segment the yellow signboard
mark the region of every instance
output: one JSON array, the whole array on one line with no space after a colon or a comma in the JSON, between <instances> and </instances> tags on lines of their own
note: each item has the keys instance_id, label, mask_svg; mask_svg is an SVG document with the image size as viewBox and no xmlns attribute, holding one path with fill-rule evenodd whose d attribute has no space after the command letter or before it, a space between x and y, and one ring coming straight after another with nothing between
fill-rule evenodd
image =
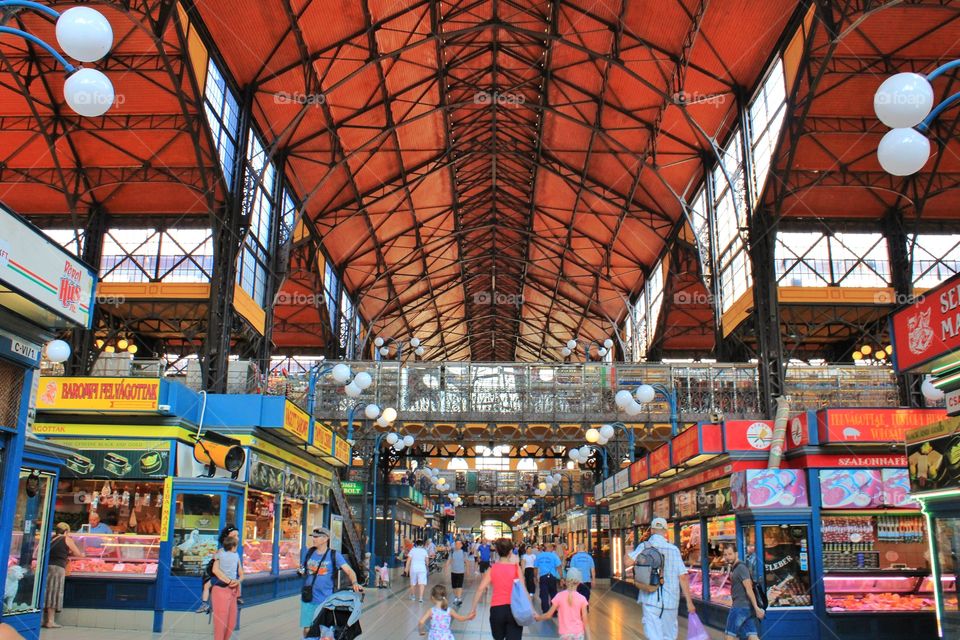
<instances>
[{"instance_id":1,"label":"yellow signboard","mask_svg":"<svg viewBox=\"0 0 960 640\"><path fill-rule=\"evenodd\" d=\"M314 427L313 441L312 445L318 449L326 453L333 453L333 432L326 426L315 422Z\"/></svg>"},{"instance_id":2,"label":"yellow signboard","mask_svg":"<svg viewBox=\"0 0 960 640\"><path fill-rule=\"evenodd\" d=\"M289 400L285 400L285 407L283 429L305 442L309 442L309 418L306 412L302 410Z\"/></svg>"},{"instance_id":3,"label":"yellow signboard","mask_svg":"<svg viewBox=\"0 0 960 640\"><path fill-rule=\"evenodd\" d=\"M37 397L37 408L41 410L108 411L126 411L149 412L158 410L160 383L160 379L126 378L41 377Z\"/></svg>"},{"instance_id":4,"label":"yellow signboard","mask_svg":"<svg viewBox=\"0 0 960 640\"><path fill-rule=\"evenodd\" d=\"M173 478L168 476L164 480L164 492L162 505L160 538L161 542L165 542L169 541L170 535L170 520L172 516L171 512L173 495Z\"/></svg>"},{"instance_id":5,"label":"yellow signboard","mask_svg":"<svg viewBox=\"0 0 960 640\"><path fill-rule=\"evenodd\" d=\"M337 437L336 443L335 458L339 461L345 464L349 464L350 458L350 446L344 439Z\"/></svg>"}]
</instances>

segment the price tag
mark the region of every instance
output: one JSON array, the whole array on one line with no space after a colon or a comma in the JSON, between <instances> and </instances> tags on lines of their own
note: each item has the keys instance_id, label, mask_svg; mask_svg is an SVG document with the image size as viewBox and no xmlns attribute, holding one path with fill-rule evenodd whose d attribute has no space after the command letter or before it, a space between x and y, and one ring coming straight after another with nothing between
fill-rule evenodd
<instances>
[{"instance_id":1,"label":"price tag","mask_svg":"<svg viewBox=\"0 0 960 640\"><path fill-rule=\"evenodd\" d=\"M157 573L158 565L154 564L147 564L146 568L144 573L148 575L153 575Z\"/></svg>"},{"instance_id":2,"label":"price tag","mask_svg":"<svg viewBox=\"0 0 960 640\"><path fill-rule=\"evenodd\" d=\"M115 572L124 572L125 570L125 564L121 563L118 563L113 566L112 571Z\"/></svg>"}]
</instances>

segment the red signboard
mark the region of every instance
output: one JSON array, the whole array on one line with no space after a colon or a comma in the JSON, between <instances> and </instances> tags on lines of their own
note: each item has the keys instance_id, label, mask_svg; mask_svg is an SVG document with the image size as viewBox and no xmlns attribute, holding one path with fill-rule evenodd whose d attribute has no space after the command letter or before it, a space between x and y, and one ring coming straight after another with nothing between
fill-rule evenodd
<instances>
[{"instance_id":1,"label":"red signboard","mask_svg":"<svg viewBox=\"0 0 960 640\"><path fill-rule=\"evenodd\" d=\"M648 479L648 460L646 456L643 456L630 466L630 476L629 481L631 486L634 486Z\"/></svg>"},{"instance_id":2,"label":"red signboard","mask_svg":"<svg viewBox=\"0 0 960 640\"><path fill-rule=\"evenodd\" d=\"M809 412L803 412L788 419L786 438L786 450L803 447L810 444L809 419Z\"/></svg>"},{"instance_id":3,"label":"red signboard","mask_svg":"<svg viewBox=\"0 0 960 640\"><path fill-rule=\"evenodd\" d=\"M699 424L700 438L700 454L718 454L724 452L723 433L723 427L718 424Z\"/></svg>"},{"instance_id":4,"label":"red signboard","mask_svg":"<svg viewBox=\"0 0 960 640\"><path fill-rule=\"evenodd\" d=\"M909 371L926 364L931 364L940 358L960 349L960 273L922 295L916 303L892 314L890 322L894 351L892 355L897 372Z\"/></svg>"},{"instance_id":5,"label":"red signboard","mask_svg":"<svg viewBox=\"0 0 960 640\"><path fill-rule=\"evenodd\" d=\"M696 426L692 426L672 439L671 463L675 466L679 465L695 457L699 454L699 430Z\"/></svg>"},{"instance_id":6,"label":"red signboard","mask_svg":"<svg viewBox=\"0 0 960 640\"><path fill-rule=\"evenodd\" d=\"M864 454L860 455L844 454L818 454L802 456L785 461L785 466L798 469L813 468L905 468L907 464L907 458L905 454Z\"/></svg>"},{"instance_id":7,"label":"red signboard","mask_svg":"<svg viewBox=\"0 0 960 640\"><path fill-rule=\"evenodd\" d=\"M769 451L773 435L773 420L732 420L724 422L725 449L729 452L737 452L744 451L748 452Z\"/></svg>"},{"instance_id":8,"label":"red signboard","mask_svg":"<svg viewBox=\"0 0 960 640\"><path fill-rule=\"evenodd\" d=\"M596 506L596 502L594 494L584 494L584 506L591 507Z\"/></svg>"},{"instance_id":9,"label":"red signboard","mask_svg":"<svg viewBox=\"0 0 960 640\"><path fill-rule=\"evenodd\" d=\"M649 453L649 473L650 477L655 477L669 469L671 460L670 451L671 451L669 442Z\"/></svg>"},{"instance_id":10,"label":"red signboard","mask_svg":"<svg viewBox=\"0 0 960 640\"><path fill-rule=\"evenodd\" d=\"M821 444L828 443L904 443L907 431L942 420L947 416L944 409L828 409L819 413L819 431Z\"/></svg>"}]
</instances>

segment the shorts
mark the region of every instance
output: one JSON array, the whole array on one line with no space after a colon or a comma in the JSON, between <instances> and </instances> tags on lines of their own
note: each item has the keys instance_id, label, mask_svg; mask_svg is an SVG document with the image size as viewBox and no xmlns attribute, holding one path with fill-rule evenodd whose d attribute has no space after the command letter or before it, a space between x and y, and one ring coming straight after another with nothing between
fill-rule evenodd
<instances>
[{"instance_id":1,"label":"shorts","mask_svg":"<svg viewBox=\"0 0 960 640\"><path fill-rule=\"evenodd\" d=\"M319 603L312 602L306 603L301 601L300 606L300 627L304 629L311 627L318 611Z\"/></svg>"},{"instance_id":2,"label":"shorts","mask_svg":"<svg viewBox=\"0 0 960 640\"><path fill-rule=\"evenodd\" d=\"M451 573L451 587L454 589L459 589L463 588L464 578L464 573Z\"/></svg>"},{"instance_id":3,"label":"shorts","mask_svg":"<svg viewBox=\"0 0 960 640\"><path fill-rule=\"evenodd\" d=\"M479 562L479 569L480 573L483 573L487 571L490 567L490 562L481 560Z\"/></svg>"},{"instance_id":4,"label":"shorts","mask_svg":"<svg viewBox=\"0 0 960 640\"><path fill-rule=\"evenodd\" d=\"M760 637L756 625L756 619L751 608L747 607L732 607L729 612L726 625L725 634L737 638L748 637Z\"/></svg>"},{"instance_id":5,"label":"shorts","mask_svg":"<svg viewBox=\"0 0 960 640\"><path fill-rule=\"evenodd\" d=\"M426 568L420 567L415 568L411 568L410 575L410 582L411 586L415 586L419 584L427 585L428 579L427 580L428 573Z\"/></svg>"}]
</instances>

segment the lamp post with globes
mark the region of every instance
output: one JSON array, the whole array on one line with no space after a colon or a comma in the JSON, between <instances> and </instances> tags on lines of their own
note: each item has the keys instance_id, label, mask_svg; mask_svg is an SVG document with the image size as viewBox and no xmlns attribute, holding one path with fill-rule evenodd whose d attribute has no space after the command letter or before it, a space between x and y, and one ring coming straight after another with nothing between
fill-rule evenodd
<instances>
[{"instance_id":1,"label":"lamp post with globes","mask_svg":"<svg viewBox=\"0 0 960 640\"><path fill-rule=\"evenodd\" d=\"M600 429L592 428L588 429L585 434L586 441L591 444L596 444L602 447L615 437L616 429L621 429L627 437L630 463L635 462L635 437L633 431L620 421L608 424L601 425Z\"/></svg>"},{"instance_id":2,"label":"lamp post with globes","mask_svg":"<svg viewBox=\"0 0 960 640\"><path fill-rule=\"evenodd\" d=\"M588 363L591 358L591 349L596 346L596 352L600 359L604 358L612 350L614 343L613 339L607 338L601 343L592 340L586 344L584 351L584 363ZM575 339L570 339L561 350L562 356L566 358L575 353L578 347L578 341Z\"/></svg>"},{"instance_id":3,"label":"lamp post with globes","mask_svg":"<svg viewBox=\"0 0 960 640\"><path fill-rule=\"evenodd\" d=\"M19 9L32 10L56 19L55 33L58 44L69 57L81 62L95 62L106 56L113 44L112 26L104 15L89 7L74 7L60 13L48 6L27 0L2 0L0 4L0 9L8 20ZM0 25L0 33L19 37L44 49L62 66L67 76L63 89L65 102L76 114L87 117L97 117L104 114L113 104L115 96L112 84L105 74L95 69L75 67L52 46L36 36L20 29Z\"/></svg>"},{"instance_id":4,"label":"lamp post with globes","mask_svg":"<svg viewBox=\"0 0 960 640\"><path fill-rule=\"evenodd\" d=\"M373 476L372 481L372 504L370 526L370 545L368 550L371 558L371 567L378 566L376 551L377 525L377 515L376 511L381 457L381 445L383 441L398 454L414 446L415 438L410 435L402 436L395 432L377 434L374 446L374 458L371 472ZM370 576L371 587L375 587L375 572L371 571ZM388 500L385 500L383 515L385 519Z\"/></svg>"},{"instance_id":5,"label":"lamp post with globes","mask_svg":"<svg viewBox=\"0 0 960 640\"><path fill-rule=\"evenodd\" d=\"M945 63L927 75L909 72L895 74L882 83L874 95L874 110L879 120L892 129L882 137L877 150L878 160L885 171L896 176L908 176L920 171L929 158L931 152L929 140L926 135L935 121L944 111L960 102L960 93L954 93L934 107L935 94L931 82L948 72L960 67L960 59Z\"/></svg>"},{"instance_id":6,"label":"lamp post with globes","mask_svg":"<svg viewBox=\"0 0 960 640\"><path fill-rule=\"evenodd\" d=\"M311 367L309 376L307 400L307 409L311 426L313 425L316 400L316 388L319 377L329 373L338 384L343 384L346 395L351 398L359 397L363 391L370 387L373 381L369 373L363 372L358 373L351 382L352 370L346 363L327 364L322 361ZM348 433L348 439L352 439L352 433Z\"/></svg>"},{"instance_id":7,"label":"lamp post with globes","mask_svg":"<svg viewBox=\"0 0 960 640\"><path fill-rule=\"evenodd\" d=\"M642 384L632 393L628 390L621 390L616 393L615 398L616 406L630 416L639 415L643 410L643 405L652 402L659 393L667 402L670 412L671 436L676 436L679 431L678 401L676 390L668 388L661 384Z\"/></svg>"},{"instance_id":8,"label":"lamp post with globes","mask_svg":"<svg viewBox=\"0 0 960 640\"><path fill-rule=\"evenodd\" d=\"M405 342L394 338L377 336L374 341L374 345L382 359L389 357L391 349L390 348L391 344L396 346L396 359L401 362ZM423 347L419 338L413 337L408 342L410 347L414 349L414 354L418 357L422 357L425 353L425 348Z\"/></svg>"}]
</instances>

